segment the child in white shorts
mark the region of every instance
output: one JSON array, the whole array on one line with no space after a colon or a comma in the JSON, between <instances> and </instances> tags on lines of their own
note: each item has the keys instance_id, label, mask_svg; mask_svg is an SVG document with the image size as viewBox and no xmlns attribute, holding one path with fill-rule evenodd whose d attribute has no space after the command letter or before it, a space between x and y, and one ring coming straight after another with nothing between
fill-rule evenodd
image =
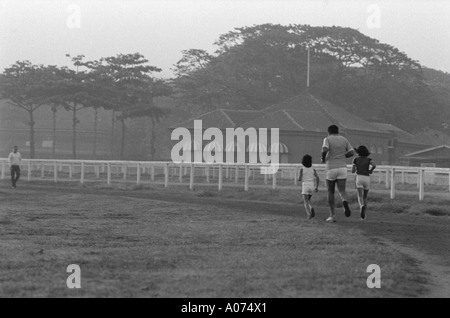
<instances>
[{"instance_id":1,"label":"child in white shorts","mask_svg":"<svg viewBox=\"0 0 450 318\"><path fill-rule=\"evenodd\" d=\"M353 164L352 173L357 173L356 178L356 186L358 193L358 200L360 207L361 220L365 220L366 216L367 203L368 199L368 195L370 188L370 176L373 172L376 166L372 159L369 158L370 154L368 148L364 146L359 146L356 150L358 157L354 159Z\"/></svg>"},{"instance_id":2,"label":"child in white shorts","mask_svg":"<svg viewBox=\"0 0 450 318\"><path fill-rule=\"evenodd\" d=\"M304 198L304 204L307 214L307 218L310 219L315 217L315 211L311 204L311 199L314 192L318 192L318 186L320 181L316 170L312 166L312 157L309 155L305 155L302 160L303 167L300 171L299 181L302 182L302 194Z\"/></svg>"}]
</instances>

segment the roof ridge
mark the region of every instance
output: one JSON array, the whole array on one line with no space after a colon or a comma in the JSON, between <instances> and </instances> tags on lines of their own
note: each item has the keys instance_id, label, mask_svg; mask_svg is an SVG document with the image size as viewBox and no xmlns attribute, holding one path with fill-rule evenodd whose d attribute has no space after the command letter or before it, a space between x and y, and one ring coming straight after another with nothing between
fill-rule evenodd
<instances>
[{"instance_id":1,"label":"roof ridge","mask_svg":"<svg viewBox=\"0 0 450 318\"><path fill-rule=\"evenodd\" d=\"M287 111L283 109L282 111L294 124L295 125L301 129L301 130L305 130L304 127L303 127L296 121L294 119Z\"/></svg>"},{"instance_id":2,"label":"roof ridge","mask_svg":"<svg viewBox=\"0 0 450 318\"><path fill-rule=\"evenodd\" d=\"M237 126L235 122L231 119L231 117L227 114L226 113L224 109L220 109L220 112L230 121L233 126Z\"/></svg>"},{"instance_id":3,"label":"roof ridge","mask_svg":"<svg viewBox=\"0 0 450 318\"><path fill-rule=\"evenodd\" d=\"M425 149L415 152L405 155L405 157L413 156L414 155L424 153L431 151L436 150L440 148L445 148L450 149L450 146L443 144L445 145L441 145Z\"/></svg>"},{"instance_id":4,"label":"roof ridge","mask_svg":"<svg viewBox=\"0 0 450 318\"><path fill-rule=\"evenodd\" d=\"M311 94L308 94L320 107L329 119L337 124L341 127L345 129L348 129L348 127L344 125L331 114L330 113L321 102L321 101ZM338 105L337 107L339 107Z\"/></svg>"}]
</instances>

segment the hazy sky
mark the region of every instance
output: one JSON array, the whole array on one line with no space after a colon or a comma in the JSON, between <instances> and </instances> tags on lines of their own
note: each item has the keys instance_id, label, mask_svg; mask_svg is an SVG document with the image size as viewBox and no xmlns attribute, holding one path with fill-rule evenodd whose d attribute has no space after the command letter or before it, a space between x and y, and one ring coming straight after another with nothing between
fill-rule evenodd
<instances>
[{"instance_id":1,"label":"hazy sky","mask_svg":"<svg viewBox=\"0 0 450 318\"><path fill-rule=\"evenodd\" d=\"M365 34L397 47L426 66L450 72L450 1L446 0L353 0L155 0L72 0L0 0L0 71L18 60L28 59L34 63L67 65L68 59L65 54L84 54L89 60L124 53L140 52L154 65L163 69L162 77L172 76L170 68L179 60L183 49L198 48L214 51L213 43L219 35L238 27L264 23L324 25L329 26L335 25L356 28Z\"/></svg>"}]
</instances>

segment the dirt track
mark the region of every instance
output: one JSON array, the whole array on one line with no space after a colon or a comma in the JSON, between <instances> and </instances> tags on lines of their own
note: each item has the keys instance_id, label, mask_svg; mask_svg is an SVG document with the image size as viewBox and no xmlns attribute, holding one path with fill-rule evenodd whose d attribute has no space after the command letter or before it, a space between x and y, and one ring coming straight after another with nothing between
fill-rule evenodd
<instances>
[{"instance_id":1,"label":"dirt track","mask_svg":"<svg viewBox=\"0 0 450 318\"><path fill-rule=\"evenodd\" d=\"M431 280L429 297L450 297L450 218L443 217L399 215L384 211L369 211L367 222L361 222L355 210L351 218L345 218L342 213L338 212L338 227L352 227L362 230L371 238L417 260L419 266L430 275ZM219 206L247 211L251 213L286 215L304 217L303 208L294 204L271 203L256 201L247 201L226 199L217 197L211 198L200 198L190 193L181 194L168 191L129 191L108 189L104 190L93 190L88 188L65 186L56 187L51 185L22 185L25 190L61 193L93 194L145 199L199 205ZM322 222L327 215L327 209L317 209L317 218L312 222ZM7 193L14 190L6 190L2 193Z\"/></svg>"}]
</instances>

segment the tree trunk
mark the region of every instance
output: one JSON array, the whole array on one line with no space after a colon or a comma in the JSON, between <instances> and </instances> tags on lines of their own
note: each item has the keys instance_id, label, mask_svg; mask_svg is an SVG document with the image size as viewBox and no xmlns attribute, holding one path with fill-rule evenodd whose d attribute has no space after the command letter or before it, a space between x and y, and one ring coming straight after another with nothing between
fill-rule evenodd
<instances>
[{"instance_id":1,"label":"tree trunk","mask_svg":"<svg viewBox=\"0 0 450 318\"><path fill-rule=\"evenodd\" d=\"M126 128L125 119L121 119L122 128L121 141L120 159L121 160L125 159L124 158L125 148L125 144Z\"/></svg>"},{"instance_id":2,"label":"tree trunk","mask_svg":"<svg viewBox=\"0 0 450 318\"><path fill-rule=\"evenodd\" d=\"M96 108L95 107L94 125L94 138L93 153L94 159L96 159L97 151L97 139L98 121L98 109Z\"/></svg>"},{"instance_id":3,"label":"tree trunk","mask_svg":"<svg viewBox=\"0 0 450 318\"><path fill-rule=\"evenodd\" d=\"M152 124L151 128L150 145L150 157L153 162L155 160L156 148L155 150L156 132L156 121L152 116L151 119Z\"/></svg>"},{"instance_id":4,"label":"tree trunk","mask_svg":"<svg viewBox=\"0 0 450 318\"><path fill-rule=\"evenodd\" d=\"M53 131L52 144L52 155L54 159L56 156L56 115L57 111L55 110L53 110L53 128L52 126Z\"/></svg>"},{"instance_id":5,"label":"tree trunk","mask_svg":"<svg viewBox=\"0 0 450 318\"><path fill-rule=\"evenodd\" d=\"M34 126L35 128L34 115L34 110L30 110L29 112L30 122L30 159L35 159L35 139L34 137L35 133Z\"/></svg>"},{"instance_id":6,"label":"tree trunk","mask_svg":"<svg viewBox=\"0 0 450 318\"><path fill-rule=\"evenodd\" d=\"M75 103L73 107L73 124L72 122L73 127L72 145L73 159L77 159L76 144L76 135L77 117L77 103Z\"/></svg>"},{"instance_id":7,"label":"tree trunk","mask_svg":"<svg viewBox=\"0 0 450 318\"><path fill-rule=\"evenodd\" d=\"M113 109L112 114L112 118L111 135L111 150L110 148L111 159L114 159L114 140L115 122L115 112Z\"/></svg>"}]
</instances>

